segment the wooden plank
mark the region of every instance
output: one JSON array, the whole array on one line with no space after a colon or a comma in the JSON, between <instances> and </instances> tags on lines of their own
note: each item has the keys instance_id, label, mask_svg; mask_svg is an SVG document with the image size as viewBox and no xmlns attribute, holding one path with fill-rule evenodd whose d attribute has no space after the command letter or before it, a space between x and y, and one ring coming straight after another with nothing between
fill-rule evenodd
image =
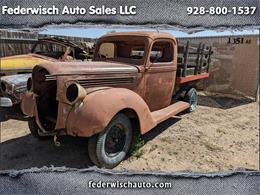
<instances>
[{"instance_id":1,"label":"wooden plank","mask_svg":"<svg viewBox=\"0 0 260 195\"><path fill-rule=\"evenodd\" d=\"M182 76L185 77L186 76L187 64L189 52L189 41L187 41L187 43L184 55L184 64Z\"/></svg>"},{"instance_id":2,"label":"wooden plank","mask_svg":"<svg viewBox=\"0 0 260 195\"><path fill-rule=\"evenodd\" d=\"M199 43L199 47L197 49L197 56L196 63L195 74L197 75L198 74L199 62L200 56L201 44L203 43Z\"/></svg>"}]
</instances>

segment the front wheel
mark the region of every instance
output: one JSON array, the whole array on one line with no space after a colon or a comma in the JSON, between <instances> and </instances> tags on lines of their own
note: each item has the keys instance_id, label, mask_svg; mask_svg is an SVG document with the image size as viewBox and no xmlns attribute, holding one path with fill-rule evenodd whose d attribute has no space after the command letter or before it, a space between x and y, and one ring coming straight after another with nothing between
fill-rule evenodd
<instances>
[{"instance_id":1,"label":"front wheel","mask_svg":"<svg viewBox=\"0 0 260 195\"><path fill-rule=\"evenodd\" d=\"M187 101L190 105L190 107L186 110L189 112L194 112L196 109L198 101L198 97L197 92L195 88L191 88L186 94L185 97L185 101Z\"/></svg>"},{"instance_id":2,"label":"front wheel","mask_svg":"<svg viewBox=\"0 0 260 195\"><path fill-rule=\"evenodd\" d=\"M108 125L103 132L96 136L92 136L89 140L88 145L89 154L91 159L93 163L99 167L112 168L118 165L126 156L130 148L131 143L132 139L132 128L130 120L125 115L120 113L115 116Z\"/></svg>"},{"instance_id":3,"label":"front wheel","mask_svg":"<svg viewBox=\"0 0 260 195\"><path fill-rule=\"evenodd\" d=\"M7 119L6 115L5 114L4 109L3 111L0 107L0 123L6 121Z\"/></svg>"}]
</instances>

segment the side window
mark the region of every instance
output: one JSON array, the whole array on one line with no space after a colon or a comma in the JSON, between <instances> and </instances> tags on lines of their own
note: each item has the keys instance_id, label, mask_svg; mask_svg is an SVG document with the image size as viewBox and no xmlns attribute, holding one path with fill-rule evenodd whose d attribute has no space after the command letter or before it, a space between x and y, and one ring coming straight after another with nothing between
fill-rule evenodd
<instances>
[{"instance_id":1,"label":"side window","mask_svg":"<svg viewBox=\"0 0 260 195\"><path fill-rule=\"evenodd\" d=\"M165 41L158 41L153 44L152 49L150 55L150 62L155 63L169 62L173 61L173 46L171 42Z\"/></svg>"},{"instance_id":2,"label":"side window","mask_svg":"<svg viewBox=\"0 0 260 195\"><path fill-rule=\"evenodd\" d=\"M57 44L49 42L40 42L34 47L32 52L38 54L46 56L53 58L58 59L62 58L66 50L66 47L62 45Z\"/></svg>"},{"instance_id":3,"label":"side window","mask_svg":"<svg viewBox=\"0 0 260 195\"><path fill-rule=\"evenodd\" d=\"M102 43L100 46L99 51L99 55L100 55L107 58L114 58L115 54L115 47L114 43Z\"/></svg>"},{"instance_id":4,"label":"side window","mask_svg":"<svg viewBox=\"0 0 260 195\"><path fill-rule=\"evenodd\" d=\"M34 53L49 52L64 52L66 48L64 46L60 45L47 42L48 43L44 42L40 42L42 43L37 44L35 48L34 49Z\"/></svg>"}]
</instances>

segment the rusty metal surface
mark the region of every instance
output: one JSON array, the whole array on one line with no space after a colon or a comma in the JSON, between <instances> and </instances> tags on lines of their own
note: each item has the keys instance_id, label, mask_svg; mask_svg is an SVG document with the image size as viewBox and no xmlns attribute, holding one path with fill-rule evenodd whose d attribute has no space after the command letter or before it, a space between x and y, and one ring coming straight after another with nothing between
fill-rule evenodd
<instances>
[{"instance_id":1,"label":"rusty metal surface","mask_svg":"<svg viewBox=\"0 0 260 195\"><path fill-rule=\"evenodd\" d=\"M77 48L75 49L81 50L82 53L86 52L84 47L79 44L78 44L75 42L67 40L67 39L55 36L48 36L50 37L45 37L39 38L38 42L47 42L58 43L68 47ZM85 44L89 44L87 46L87 48L89 48L93 47L93 44L88 43Z\"/></svg>"},{"instance_id":2,"label":"rusty metal surface","mask_svg":"<svg viewBox=\"0 0 260 195\"><path fill-rule=\"evenodd\" d=\"M146 70L145 75L145 91L144 98L149 107L151 111L159 110L170 105L175 82L177 67L177 43L175 39L171 34L171 38L168 33L162 33L160 37L157 32L149 33L149 34L153 39L161 41L166 41L172 44L172 48L173 58L171 62L161 62L153 63L149 60L150 58L148 56L146 67L145 65ZM151 48L154 41L150 40Z\"/></svg>"},{"instance_id":3,"label":"rusty metal surface","mask_svg":"<svg viewBox=\"0 0 260 195\"><path fill-rule=\"evenodd\" d=\"M146 37L155 40L160 38L174 40L172 41L176 42L175 36L174 38L170 33L162 32L143 31L136 31L134 32L120 32L110 33L105 35L101 37L100 36L100 40L104 39L108 40L108 38L111 38L116 37L118 40L118 37L122 37L121 36L131 40L132 39L135 37Z\"/></svg>"},{"instance_id":4,"label":"rusty metal surface","mask_svg":"<svg viewBox=\"0 0 260 195\"><path fill-rule=\"evenodd\" d=\"M195 75L191 75L184 77L177 77L176 79L176 83L181 84L192 81L198 80L203 78L207 78L209 77L209 73L201 73L203 74Z\"/></svg>"},{"instance_id":5,"label":"rusty metal surface","mask_svg":"<svg viewBox=\"0 0 260 195\"><path fill-rule=\"evenodd\" d=\"M46 38L42 38L37 41L31 49L31 53L22 55L17 55L0 58L1 62L1 80L2 86L7 90L0 89L0 95L11 99L14 105L21 103L21 97L27 90L26 85L27 87L27 81L31 74L33 67L38 64L51 62L66 61L71 60L68 58L69 52L73 47L73 60L76 60L76 53L78 54L77 58L87 59L87 55L89 51L88 52L83 49L83 47L75 43L61 38L50 37ZM53 58L44 54L44 53L39 54L34 50L38 45L43 43L46 44L54 44L62 46L66 50L60 59ZM13 115L17 115L15 108L10 114L13 112ZM94 46L89 45L89 48ZM78 55L82 53L82 56ZM18 75L13 75L18 73Z\"/></svg>"},{"instance_id":6,"label":"rusty metal surface","mask_svg":"<svg viewBox=\"0 0 260 195\"><path fill-rule=\"evenodd\" d=\"M67 134L88 137L102 131L116 114L121 111L128 112L134 112L136 116L139 120L141 133L145 133L157 124L157 120L152 117L151 112L167 107L171 104L172 96L175 83L177 64L177 44L175 38L167 33L143 32L128 33L112 33L103 37L98 41L93 62L62 62L42 64L34 67L33 72L33 90L36 101L34 109L27 108L26 102L30 101L31 96L25 98L25 102L21 104L23 109L31 115L34 110L34 117L36 117L38 125L44 133L54 133L62 129L67 129ZM116 41L120 41L124 40L134 44L136 40L144 42L143 65L132 64L131 59L118 62L117 59L102 59L97 55L100 45L104 42ZM87 94L84 100L74 103L67 100L66 94L67 89L73 82L77 83L87 91L91 91L91 88L94 88L90 94ZM150 53L152 46L156 41L167 42L168 46L166 62L150 62ZM162 113L166 115L158 117L167 119L171 115L169 113L186 109L186 103L185 106L172 106L168 114ZM100 90L94 90L98 87L107 87ZM45 124L49 121L51 124L47 128ZM158 47L164 47L160 43Z\"/></svg>"},{"instance_id":7,"label":"rusty metal surface","mask_svg":"<svg viewBox=\"0 0 260 195\"><path fill-rule=\"evenodd\" d=\"M81 37L61 36L55 35L54 37L53 35L39 34L35 31L31 32L19 31L11 31L7 29L1 29L0 32L0 57L12 56L17 55L27 54L31 52L33 46L40 40L46 39L51 40L57 40L73 46L83 50L87 52L87 58L92 58L93 55L95 39L85 38Z\"/></svg>"},{"instance_id":8,"label":"rusty metal surface","mask_svg":"<svg viewBox=\"0 0 260 195\"><path fill-rule=\"evenodd\" d=\"M46 69L50 74L50 76L64 76L75 75L97 74L101 74L114 73L118 74L123 73L138 73L137 68L134 68L136 67L121 63L103 62L95 62L91 61L93 62L61 62L44 64L37 66L39 68L41 67Z\"/></svg>"},{"instance_id":9,"label":"rusty metal surface","mask_svg":"<svg viewBox=\"0 0 260 195\"><path fill-rule=\"evenodd\" d=\"M27 74L23 74L13 75L1 77L0 84L1 87L0 88L1 94L2 96L10 98L12 100L13 104L17 104L20 103L21 99L21 95L26 92L27 81L31 76L31 74L29 73Z\"/></svg>"},{"instance_id":10,"label":"rusty metal surface","mask_svg":"<svg viewBox=\"0 0 260 195\"><path fill-rule=\"evenodd\" d=\"M172 93L174 86L175 79L176 69L172 69L171 71L159 72L150 73L149 70L145 76L145 91L144 98L149 106L152 112L153 111L160 109L161 109L171 104ZM163 66L162 68L159 69L163 69Z\"/></svg>"},{"instance_id":11,"label":"rusty metal surface","mask_svg":"<svg viewBox=\"0 0 260 195\"><path fill-rule=\"evenodd\" d=\"M34 96L32 92L29 92L25 93L22 99L21 104L21 108L24 114L25 114L30 117L34 117L35 116L35 112L36 102Z\"/></svg>"},{"instance_id":12,"label":"rusty metal surface","mask_svg":"<svg viewBox=\"0 0 260 195\"><path fill-rule=\"evenodd\" d=\"M156 111L152 113L152 118L153 116L154 122L155 120L157 125L158 124L175 115L181 112L186 109L190 107L189 103L181 101L179 101L165 108L158 111Z\"/></svg>"},{"instance_id":13,"label":"rusty metal surface","mask_svg":"<svg viewBox=\"0 0 260 195\"><path fill-rule=\"evenodd\" d=\"M111 89L103 90L92 93L86 96L82 104L78 107L74 107L69 114L67 121L67 129L69 134L81 136L90 136L94 134L98 133L103 130L115 115L119 112L127 108L128 109L135 111L139 119L141 132L145 132L149 130L156 125L151 116L151 113L147 105L141 97L137 94L130 90L121 88L113 88Z\"/></svg>"}]
</instances>

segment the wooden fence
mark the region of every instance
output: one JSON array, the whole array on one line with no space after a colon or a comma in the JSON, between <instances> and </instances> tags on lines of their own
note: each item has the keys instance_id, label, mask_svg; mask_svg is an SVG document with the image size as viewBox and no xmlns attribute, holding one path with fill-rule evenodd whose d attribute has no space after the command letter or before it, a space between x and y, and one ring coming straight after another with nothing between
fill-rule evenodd
<instances>
[{"instance_id":1,"label":"wooden fence","mask_svg":"<svg viewBox=\"0 0 260 195\"><path fill-rule=\"evenodd\" d=\"M10 56L14 55L25 54L30 52L32 47L37 41L39 38L50 37L54 37L50 35L39 34L36 32L20 32L14 31L0 30L0 57ZM56 37L63 38L67 40L79 43L84 46L84 43L95 42L96 40L94 39L78 37L64 36L54 36Z\"/></svg>"}]
</instances>

